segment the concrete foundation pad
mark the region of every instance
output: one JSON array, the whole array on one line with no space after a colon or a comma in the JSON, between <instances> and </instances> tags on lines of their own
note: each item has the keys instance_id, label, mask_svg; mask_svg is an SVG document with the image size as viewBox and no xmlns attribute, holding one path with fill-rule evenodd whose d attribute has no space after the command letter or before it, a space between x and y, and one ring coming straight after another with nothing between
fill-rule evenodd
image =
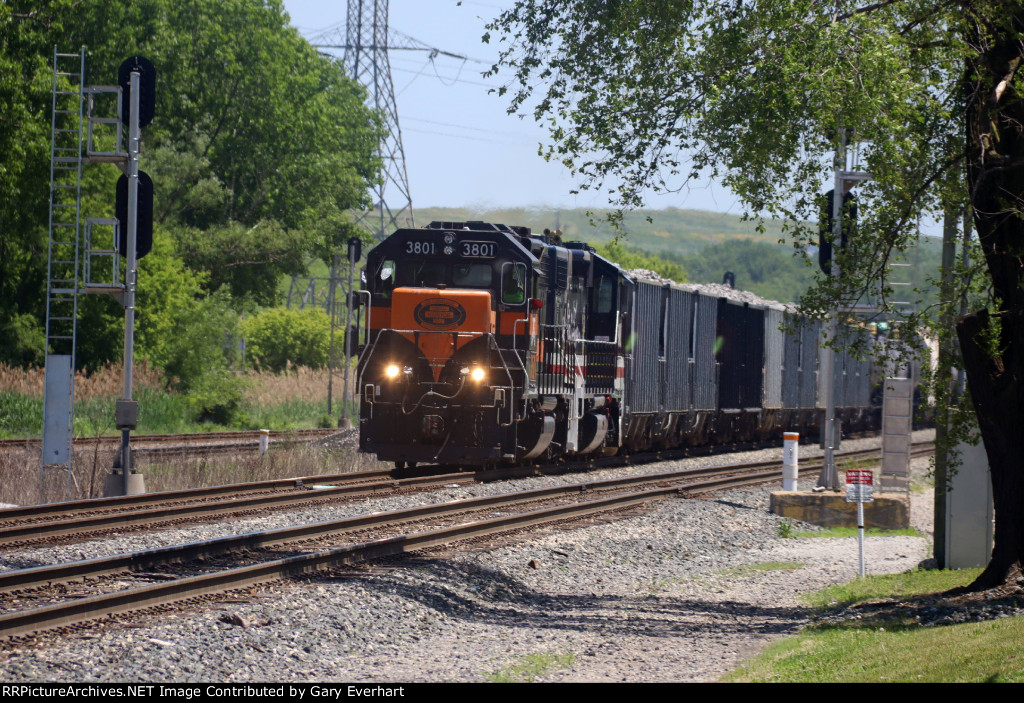
<instances>
[{"instance_id":1,"label":"concrete foundation pad","mask_svg":"<svg viewBox=\"0 0 1024 703\"><path fill-rule=\"evenodd\" d=\"M104 481L103 497L112 497L126 495L138 495L146 493L144 475L133 471L128 475L128 491L125 495L124 488L122 470L116 469L107 475Z\"/></svg>"},{"instance_id":2,"label":"concrete foundation pad","mask_svg":"<svg viewBox=\"0 0 1024 703\"><path fill-rule=\"evenodd\" d=\"M770 510L775 515L826 527L857 527L857 504L845 500L845 493L800 491L794 492L777 491L771 493ZM909 527L910 509L908 497L898 494L875 494L873 502L864 503L864 526L885 529L900 529Z\"/></svg>"}]
</instances>

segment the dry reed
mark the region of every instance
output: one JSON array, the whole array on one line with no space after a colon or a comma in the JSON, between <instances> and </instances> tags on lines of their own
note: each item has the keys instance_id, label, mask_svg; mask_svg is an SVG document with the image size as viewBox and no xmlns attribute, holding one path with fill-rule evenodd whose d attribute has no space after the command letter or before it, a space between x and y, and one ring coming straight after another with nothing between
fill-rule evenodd
<instances>
[{"instance_id":1,"label":"dry reed","mask_svg":"<svg viewBox=\"0 0 1024 703\"><path fill-rule=\"evenodd\" d=\"M292 400L326 401L329 382L328 370L300 366L290 367L283 373L262 372L249 369L241 375L249 381L245 393L247 400L264 408ZM119 364L109 364L90 374L80 371L75 374L75 400L87 400L100 397L120 397L123 387L123 367ZM44 393L44 369L37 367L24 369L0 364L0 392L6 391L40 399ZM158 389L164 387L160 371L143 362L135 365L133 384L135 389L149 388ZM333 384L336 397L340 395L343 381L343 369L335 371ZM350 387L354 382L354 373L350 373Z\"/></svg>"},{"instance_id":2,"label":"dry reed","mask_svg":"<svg viewBox=\"0 0 1024 703\"><path fill-rule=\"evenodd\" d=\"M290 367L283 373L260 372L251 369L244 375L250 382L246 391L246 399L255 404L264 407L278 404L292 400L306 400L316 402L326 401L328 385L328 370L300 366ZM335 378L335 385L340 389L341 377Z\"/></svg>"},{"instance_id":3,"label":"dry reed","mask_svg":"<svg viewBox=\"0 0 1024 703\"><path fill-rule=\"evenodd\" d=\"M104 397L116 397L121 395L123 387L123 365L109 363L94 372L75 371L75 399L80 400L87 400ZM0 392L6 391L40 399L44 393L44 369L40 367L19 368L0 363ZM163 387L160 371L150 366L144 361L135 365L133 375L133 385L135 389Z\"/></svg>"}]
</instances>

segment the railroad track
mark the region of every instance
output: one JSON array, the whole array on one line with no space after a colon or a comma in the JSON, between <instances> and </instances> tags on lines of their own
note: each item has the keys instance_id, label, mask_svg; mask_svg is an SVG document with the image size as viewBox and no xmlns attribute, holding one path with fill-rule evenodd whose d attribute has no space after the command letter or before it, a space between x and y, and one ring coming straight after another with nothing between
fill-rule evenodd
<instances>
[{"instance_id":1,"label":"railroad track","mask_svg":"<svg viewBox=\"0 0 1024 703\"><path fill-rule=\"evenodd\" d=\"M128 496L84 500L0 510L0 546L8 548L36 546L74 542L101 537L112 532L161 528L231 516L239 517L267 511L312 506L375 495L428 490L445 484L483 482L566 471L564 464L545 467L516 467L468 472L445 473L441 467L423 467L420 475L407 470L397 471L382 470L266 481ZM624 464L663 461L670 458L661 453L639 456L602 458L585 467L618 467ZM842 455L853 459L877 455L877 449L864 452ZM743 465L754 469L764 464ZM816 460L804 460L806 466Z\"/></svg>"},{"instance_id":2,"label":"railroad track","mask_svg":"<svg viewBox=\"0 0 1024 703\"><path fill-rule=\"evenodd\" d=\"M370 496L416 490L426 490L450 483L472 483L479 479L472 473L448 474L394 478L388 470L279 480L204 489L167 492L0 510L0 546L10 548L74 542L100 537L111 532L123 533L129 530L152 529L205 521L226 516L240 517L273 510L312 506Z\"/></svg>"},{"instance_id":3,"label":"railroad track","mask_svg":"<svg viewBox=\"0 0 1024 703\"><path fill-rule=\"evenodd\" d=\"M599 480L456 501L261 532L86 561L0 573L0 591L6 611L0 614L0 640L20 639L34 633L81 624L115 615L179 603L363 562L496 535L621 511L673 496L692 496L717 490L779 480L778 462L770 462L770 469L763 464L747 464L654 473L630 477ZM802 473L820 470L820 466L810 462L800 468Z\"/></svg>"}]
</instances>

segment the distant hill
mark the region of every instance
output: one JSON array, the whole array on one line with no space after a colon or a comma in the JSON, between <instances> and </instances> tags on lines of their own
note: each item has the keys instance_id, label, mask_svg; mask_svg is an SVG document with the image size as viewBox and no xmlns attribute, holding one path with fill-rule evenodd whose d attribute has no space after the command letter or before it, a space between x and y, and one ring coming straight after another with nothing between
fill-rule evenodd
<instances>
[{"instance_id":1,"label":"distant hill","mask_svg":"<svg viewBox=\"0 0 1024 703\"><path fill-rule=\"evenodd\" d=\"M756 223L738 216L705 211L668 208L663 210L641 210L626 214L623 225L628 235L622 242L624 248L658 256L682 265L690 282L721 282L723 273L729 269L737 275L737 285L766 298L786 302L795 301L812 281L817 267L806 267L789 246L777 244L782 237L781 222L766 222L764 233L757 232ZM564 240L583 241L596 245L609 243L615 234L603 218L607 211L595 211L591 219L583 209L520 208L474 210L467 208L421 208L414 211L417 224L424 225L434 220L449 221L477 220L530 227L535 232L557 227L562 229ZM911 264L909 275L899 274L924 291L924 305L935 304L936 290L927 279L937 274L942 242L932 237L922 237L920 248L909 253L905 261Z\"/></svg>"},{"instance_id":2,"label":"distant hill","mask_svg":"<svg viewBox=\"0 0 1024 703\"><path fill-rule=\"evenodd\" d=\"M767 222L765 234L757 232L756 223L737 216L704 211L669 208L662 210L640 210L625 214L623 229L627 232L626 245L654 254L671 252L678 255L696 253L706 246L732 239L746 239L776 243L781 236L781 223ZM426 224L432 221L459 221L476 220L529 227L537 233L547 228L561 228L564 240L603 244L613 239L615 233L604 219L605 211L595 211L591 219L583 209L519 208L480 210L465 208L416 208L414 214L417 224Z\"/></svg>"},{"instance_id":3,"label":"distant hill","mask_svg":"<svg viewBox=\"0 0 1024 703\"><path fill-rule=\"evenodd\" d=\"M654 256L683 267L688 281L696 283L721 282L724 271L733 271L738 286L765 298L787 302L796 301L813 279L817 267L806 267L789 245L779 245L782 223L766 222L765 233L757 232L755 223L736 216L704 211L671 208L663 210L643 210L625 214L624 227L628 236L621 242L622 248ZM421 208L414 211L416 223L422 227L432 221L463 221L476 220L529 227L535 232L560 226L565 240L605 245L615 237L611 227L602 219L604 212L594 212L592 224L584 209L516 208L498 209L442 208ZM904 260L912 266L902 277L924 290L923 303L927 305L936 303L937 293L927 278L937 275L942 243L937 238L923 237L921 246ZM327 266L315 261L310 274L323 277L328 275ZM282 294L286 294L291 280L282 280Z\"/></svg>"}]
</instances>

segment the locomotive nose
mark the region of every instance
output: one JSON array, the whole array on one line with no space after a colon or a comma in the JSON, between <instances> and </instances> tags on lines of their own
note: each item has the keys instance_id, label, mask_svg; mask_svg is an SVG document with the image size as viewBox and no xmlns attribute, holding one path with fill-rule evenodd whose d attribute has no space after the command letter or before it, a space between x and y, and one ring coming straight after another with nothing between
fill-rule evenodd
<instances>
[{"instance_id":1,"label":"locomotive nose","mask_svg":"<svg viewBox=\"0 0 1024 703\"><path fill-rule=\"evenodd\" d=\"M482 334L489 334L495 332L495 314L491 307L491 292L480 290L452 290L405 288L396 288L393 294L392 315L392 327L416 345L429 364L435 382L439 381L443 368L457 351Z\"/></svg>"},{"instance_id":2,"label":"locomotive nose","mask_svg":"<svg viewBox=\"0 0 1024 703\"><path fill-rule=\"evenodd\" d=\"M495 314L491 307L491 293L483 290L449 290L406 288L399 288L394 291L392 310L392 326L399 330L421 330L427 332L483 333L494 333Z\"/></svg>"}]
</instances>

